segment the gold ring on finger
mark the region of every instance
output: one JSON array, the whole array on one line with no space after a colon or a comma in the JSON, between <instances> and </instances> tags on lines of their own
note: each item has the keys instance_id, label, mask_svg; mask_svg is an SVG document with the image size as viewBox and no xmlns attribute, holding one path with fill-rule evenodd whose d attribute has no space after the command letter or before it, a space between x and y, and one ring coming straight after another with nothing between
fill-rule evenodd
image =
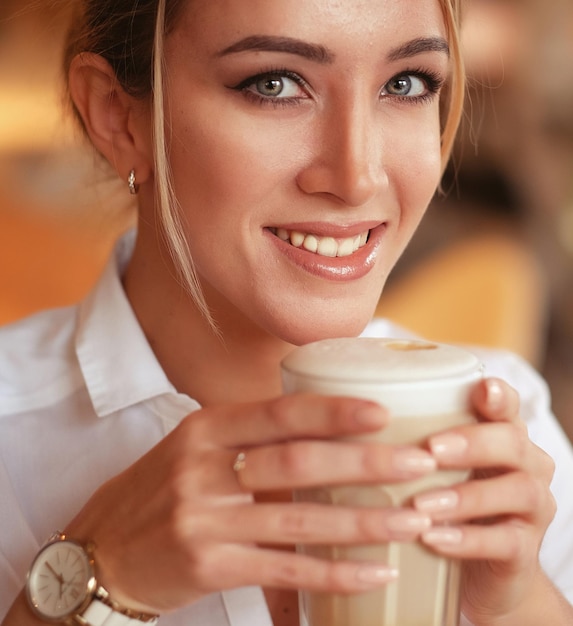
<instances>
[{"instance_id":1,"label":"gold ring on finger","mask_svg":"<svg viewBox=\"0 0 573 626\"><path fill-rule=\"evenodd\" d=\"M232 465L232 468L236 476L236 479L241 489L244 490L244 485L241 476L242 471L246 468L246 454L244 451L240 451L235 458Z\"/></svg>"}]
</instances>

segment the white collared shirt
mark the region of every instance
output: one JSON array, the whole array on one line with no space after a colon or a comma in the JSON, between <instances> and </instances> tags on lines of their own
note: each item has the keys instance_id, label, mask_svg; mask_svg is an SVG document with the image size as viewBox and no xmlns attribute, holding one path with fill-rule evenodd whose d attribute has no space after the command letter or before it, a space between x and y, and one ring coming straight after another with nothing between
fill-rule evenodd
<instances>
[{"instance_id":1,"label":"white collared shirt","mask_svg":"<svg viewBox=\"0 0 573 626\"><path fill-rule=\"evenodd\" d=\"M39 547L54 530L65 527L98 486L133 463L171 431L186 415L200 407L196 401L175 391L159 364L138 323L121 286L120 275L131 254L132 242L129 236L119 243L116 253L92 293L78 306L46 311L0 329L0 621L23 586L27 570ZM557 460L557 471L552 487L560 509L547 534L541 553L542 563L552 579L573 603L573 496L573 450L549 409L549 398L545 384L521 359L509 354L485 350L474 350L486 365L486 374L503 377L520 391L524 416L533 440ZM273 626L261 588L249 587L210 595L187 608L160 620L163 626ZM375 320L364 333L371 336L404 336L404 332L384 320Z\"/></svg>"}]
</instances>

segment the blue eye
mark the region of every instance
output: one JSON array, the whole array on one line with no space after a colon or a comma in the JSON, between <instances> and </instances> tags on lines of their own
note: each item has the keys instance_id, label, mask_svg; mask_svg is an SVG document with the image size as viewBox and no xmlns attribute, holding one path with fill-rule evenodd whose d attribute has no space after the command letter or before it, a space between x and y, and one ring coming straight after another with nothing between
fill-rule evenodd
<instances>
[{"instance_id":1,"label":"blue eye","mask_svg":"<svg viewBox=\"0 0 573 626\"><path fill-rule=\"evenodd\" d=\"M409 96L413 97L422 95L426 92L427 88L423 81L419 78L411 75L402 75L404 76L399 76L389 81L385 87L386 92L392 95L403 96Z\"/></svg>"},{"instance_id":2,"label":"blue eye","mask_svg":"<svg viewBox=\"0 0 573 626\"><path fill-rule=\"evenodd\" d=\"M388 81L384 86L381 95L383 97L393 97L406 100L418 101L429 98L438 93L442 86L443 80L440 76L431 72L417 71L410 71L395 76Z\"/></svg>"},{"instance_id":3,"label":"blue eye","mask_svg":"<svg viewBox=\"0 0 573 626\"><path fill-rule=\"evenodd\" d=\"M261 104L295 104L305 99L309 98L305 80L297 74L286 70L276 70L260 74L248 78L232 88L241 92L247 97Z\"/></svg>"},{"instance_id":4,"label":"blue eye","mask_svg":"<svg viewBox=\"0 0 573 626\"><path fill-rule=\"evenodd\" d=\"M281 98L298 97L300 94L301 88L291 79L287 77L278 75L268 75L257 80L250 85L250 89L255 92L264 97L274 98L283 97Z\"/></svg>"}]
</instances>

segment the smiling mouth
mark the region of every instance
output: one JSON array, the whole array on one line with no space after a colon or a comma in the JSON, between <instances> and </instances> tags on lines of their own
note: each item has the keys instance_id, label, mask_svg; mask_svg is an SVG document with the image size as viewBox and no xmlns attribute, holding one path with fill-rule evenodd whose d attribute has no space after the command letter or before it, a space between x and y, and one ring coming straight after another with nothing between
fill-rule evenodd
<instances>
[{"instance_id":1,"label":"smiling mouth","mask_svg":"<svg viewBox=\"0 0 573 626\"><path fill-rule=\"evenodd\" d=\"M367 243L370 231L368 230L362 233L352 237L342 238L335 238L327 236L319 236L314 234L280 228L270 228L269 230L276 236L283 241L297 248L301 248L309 252L322 256L332 258L349 256L361 248Z\"/></svg>"}]
</instances>

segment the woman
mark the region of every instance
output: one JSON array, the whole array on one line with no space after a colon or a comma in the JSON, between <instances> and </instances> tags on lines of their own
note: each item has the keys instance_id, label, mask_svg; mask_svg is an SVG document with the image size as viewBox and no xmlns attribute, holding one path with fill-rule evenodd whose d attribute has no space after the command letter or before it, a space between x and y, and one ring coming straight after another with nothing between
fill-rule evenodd
<instances>
[{"instance_id":1,"label":"woman","mask_svg":"<svg viewBox=\"0 0 573 626\"><path fill-rule=\"evenodd\" d=\"M332 336L399 333L386 322L369 323L389 271L409 241L438 184L460 112L463 83L457 43L458 3L451 0L400 1L212 0L88 1L84 5L68 55L70 93L88 137L139 199L139 226L134 246L125 240L93 293L78 308L46 313L2 331L1 344L4 407L1 423L3 494L2 593L3 626L42 624L51 616L75 616L73 601L85 596L87 605L78 610L91 625L159 621L163 624L296 626L296 588L348 593L369 590L392 581L397 573L385 563L324 562L293 552L296 542L329 544L421 539L438 552L466 559L462 609L473 625L571 623L573 610L539 565L539 546L554 513L551 459L528 439L519 418L517 392L495 377L477 386L472 397L480 425L438 435L426 448L395 448L336 443L333 438L383 428L389 418L383 408L364 401L307 396L280 398L279 361L297 344ZM409 480L439 467L471 467L479 478L446 494L425 494L411 507L399 511L309 507L290 502L291 489L303 486ZM82 589L68 555L75 549L60 536L36 560L26 598L24 575L43 541L58 527L95 561L97 580L107 592ZM510 357L488 355L491 372L511 373L514 384L543 398L542 384L527 368ZM543 405L531 420L565 456L571 471L571 452ZM23 452L30 458L26 473L18 464ZM571 541L556 548L557 555L567 554ZM432 521L450 521L446 533ZM440 104L447 118L440 128Z\"/></svg>"}]
</instances>

